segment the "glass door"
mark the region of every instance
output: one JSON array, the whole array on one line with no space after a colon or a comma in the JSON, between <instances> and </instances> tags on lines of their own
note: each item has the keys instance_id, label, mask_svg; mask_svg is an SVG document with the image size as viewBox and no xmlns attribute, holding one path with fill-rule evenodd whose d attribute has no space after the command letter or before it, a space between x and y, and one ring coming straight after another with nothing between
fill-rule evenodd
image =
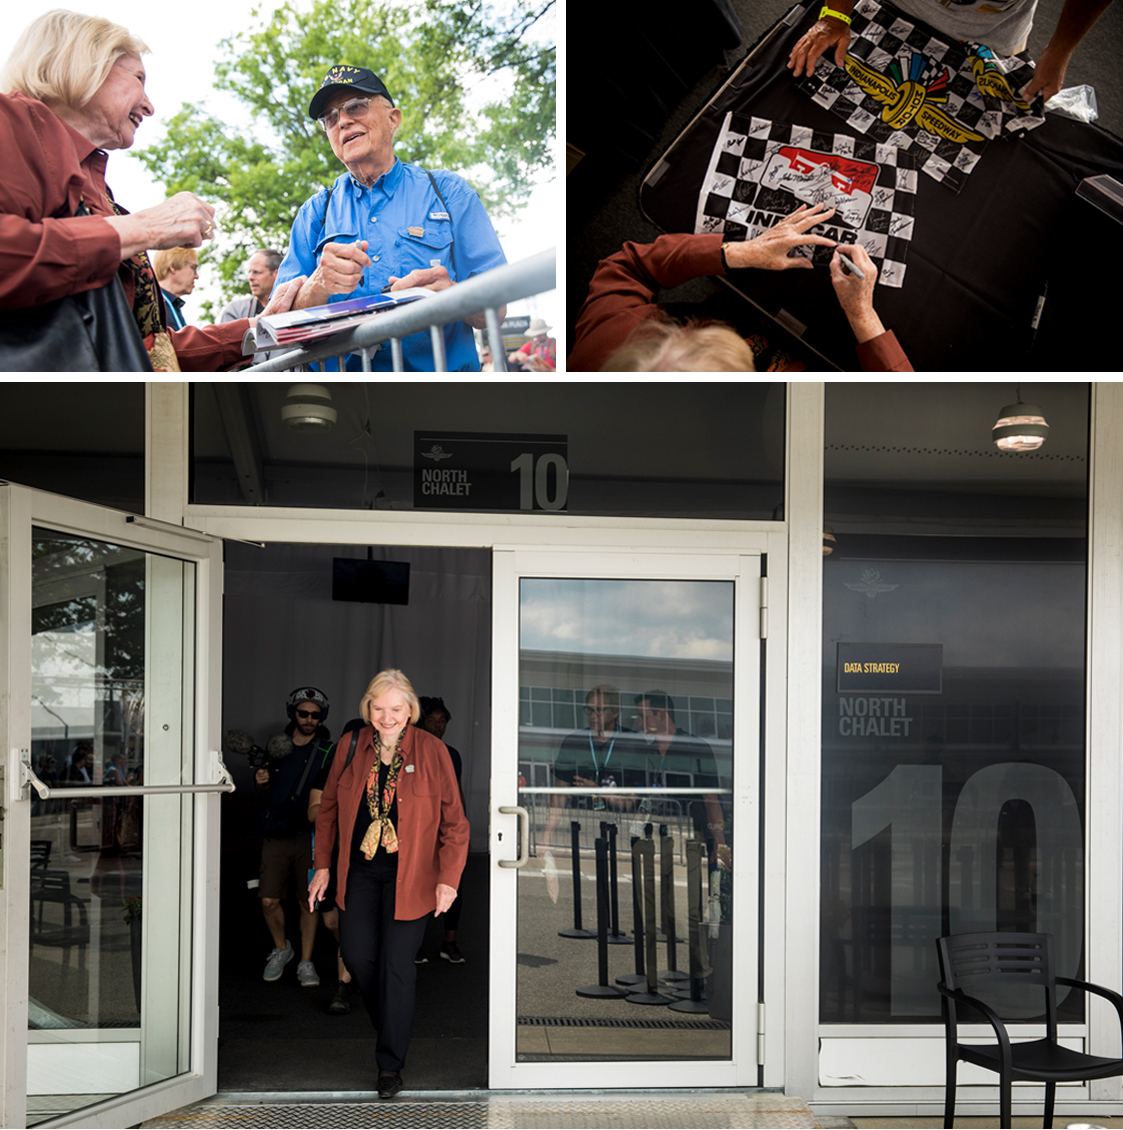
<instances>
[{"instance_id":1,"label":"glass door","mask_svg":"<svg viewBox=\"0 0 1123 1130\"><path fill-rule=\"evenodd\" d=\"M494 559L495 639L493 689L491 1087L688 1087L756 1084L756 886L760 639L760 557L729 556L496 553Z\"/></svg>"},{"instance_id":2,"label":"glass door","mask_svg":"<svg viewBox=\"0 0 1123 1130\"><path fill-rule=\"evenodd\" d=\"M207 933L217 908L206 878L217 865L217 792L232 788L217 756L206 754L208 727L203 710L214 676L207 659L209 588L221 564L216 540L85 504L15 487L6 487L7 551L4 572L7 636L9 779L4 827L5 901L9 954L5 1001L8 1079L4 1125L128 1125L214 1092L214 1004Z\"/></svg>"}]
</instances>

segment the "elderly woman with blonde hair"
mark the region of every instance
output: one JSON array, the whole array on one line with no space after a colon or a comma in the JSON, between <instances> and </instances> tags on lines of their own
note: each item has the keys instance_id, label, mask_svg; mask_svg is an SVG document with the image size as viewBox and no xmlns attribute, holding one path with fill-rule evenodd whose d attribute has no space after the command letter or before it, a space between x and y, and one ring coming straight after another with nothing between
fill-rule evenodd
<instances>
[{"instance_id":1,"label":"elderly woman with blonde hair","mask_svg":"<svg viewBox=\"0 0 1123 1130\"><path fill-rule=\"evenodd\" d=\"M410 1040L416 983L415 958L430 914L443 914L453 904L467 855L470 834L451 758L441 740L417 726L421 706L409 680L400 670L387 669L374 676L359 705L364 724L355 737L345 733L336 748L316 820L314 869L308 904L313 908L328 886L334 844L339 841L336 886L341 954L377 1031L378 1094L389 1099L403 1088L402 1073Z\"/></svg>"},{"instance_id":2,"label":"elderly woman with blonde hair","mask_svg":"<svg viewBox=\"0 0 1123 1130\"><path fill-rule=\"evenodd\" d=\"M138 36L104 18L54 8L36 19L24 30L0 74L0 200L0 328L9 332L42 306L121 282L125 301L155 369L215 370L244 362L242 342L251 322L246 319L217 326L167 332L167 317L146 251L177 247L198 247L215 233L215 207L189 192L181 192L154 206L132 214L116 203L105 181L107 150L130 148L144 120L155 112L145 90L146 72L141 56L150 49ZM288 309L299 285L278 291L267 313Z\"/></svg>"}]
</instances>

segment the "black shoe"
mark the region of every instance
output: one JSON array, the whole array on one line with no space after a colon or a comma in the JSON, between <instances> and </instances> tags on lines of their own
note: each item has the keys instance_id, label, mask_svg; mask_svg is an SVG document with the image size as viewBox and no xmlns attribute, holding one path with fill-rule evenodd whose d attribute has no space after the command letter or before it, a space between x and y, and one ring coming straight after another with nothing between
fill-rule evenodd
<instances>
[{"instance_id":1,"label":"black shoe","mask_svg":"<svg viewBox=\"0 0 1123 1130\"><path fill-rule=\"evenodd\" d=\"M441 945L440 954L441 958L453 964L458 964L465 963L465 960L458 948L455 942L446 942Z\"/></svg>"},{"instance_id":2,"label":"black shoe","mask_svg":"<svg viewBox=\"0 0 1123 1130\"><path fill-rule=\"evenodd\" d=\"M329 1006L329 1013L341 1015L349 1013L351 1009L351 1004L348 995L346 983L340 982Z\"/></svg>"},{"instance_id":3,"label":"black shoe","mask_svg":"<svg viewBox=\"0 0 1123 1130\"><path fill-rule=\"evenodd\" d=\"M378 1097L383 1100L392 1098L402 1090L404 1085L400 1071L390 1073L380 1074L378 1078Z\"/></svg>"}]
</instances>

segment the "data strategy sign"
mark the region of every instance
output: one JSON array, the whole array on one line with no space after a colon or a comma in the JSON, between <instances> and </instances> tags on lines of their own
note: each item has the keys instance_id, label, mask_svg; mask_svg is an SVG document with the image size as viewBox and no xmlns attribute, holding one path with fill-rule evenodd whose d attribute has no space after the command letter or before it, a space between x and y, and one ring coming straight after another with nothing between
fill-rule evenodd
<instances>
[{"instance_id":1,"label":"data strategy sign","mask_svg":"<svg viewBox=\"0 0 1123 1130\"><path fill-rule=\"evenodd\" d=\"M485 511L565 511L568 498L568 437L564 435L415 431L414 452L414 508Z\"/></svg>"},{"instance_id":2,"label":"data strategy sign","mask_svg":"<svg viewBox=\"0 0 1123 1130\"><path fill-rule=\"evenodd\" d=\"M840 694L942 694L942 644L858 643L838 642L837 689Z\"/></svg>"}]
</instances>

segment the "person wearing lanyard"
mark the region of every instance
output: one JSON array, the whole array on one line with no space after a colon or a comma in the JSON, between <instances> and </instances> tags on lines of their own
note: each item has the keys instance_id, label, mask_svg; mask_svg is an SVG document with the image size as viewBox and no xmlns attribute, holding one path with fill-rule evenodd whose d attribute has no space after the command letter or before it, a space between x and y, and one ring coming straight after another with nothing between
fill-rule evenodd
<instances>
[{"instance_id":1,"label":"person wearing lanyard","mask_svg":"<svg viewBox=\"0 0 1123 1130\"><path fill-rule=\"evenodd\" d=\"M584 709L588 727L569 734L562 742L554 763L555 785L576 788L617 788L645 783L643 765L645 747L639 734L620 725L620 691L614 686L602 683L587 692ZM544 866L547 874L547 886L550 897L556 901L556 880L552 866L552 849L569 850L569 831L563 820L567 807L596 810L596 821L616 822L616 814L621 805L631 806L634 798L614 802L604 796L570 798L553 795L542 837Z\"/></svg>"}]
</instances>

